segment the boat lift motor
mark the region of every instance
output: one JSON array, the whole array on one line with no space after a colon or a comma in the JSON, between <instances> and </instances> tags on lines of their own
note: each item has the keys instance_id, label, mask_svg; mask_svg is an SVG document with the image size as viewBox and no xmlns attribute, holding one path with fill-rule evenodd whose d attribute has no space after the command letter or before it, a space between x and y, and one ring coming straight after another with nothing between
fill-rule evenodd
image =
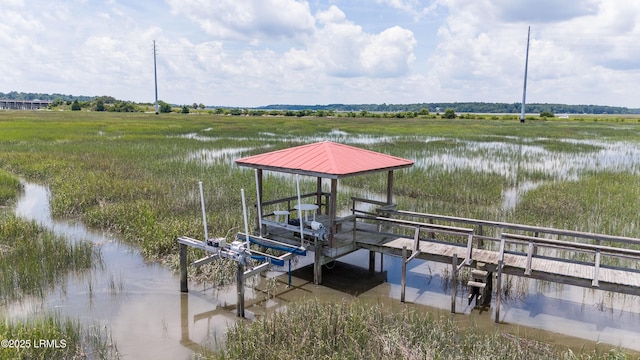
<instances>
[{"instance_id":1,"label":"boat lift motor","mask_svg":"<svg viewBox=\"0 0 640 360\"><path fill-rule=\"evenodd\" d=\"M251 253L246 246L246 242L237 240L232 242L231 244L227 244L225 238L212 238L206 240L205 245L212 248L205 249L214 255L218 255L219 257L233 260L238 262L243 265L248 265L248 261L251 257Z\"/></svg>"}]
</instances>

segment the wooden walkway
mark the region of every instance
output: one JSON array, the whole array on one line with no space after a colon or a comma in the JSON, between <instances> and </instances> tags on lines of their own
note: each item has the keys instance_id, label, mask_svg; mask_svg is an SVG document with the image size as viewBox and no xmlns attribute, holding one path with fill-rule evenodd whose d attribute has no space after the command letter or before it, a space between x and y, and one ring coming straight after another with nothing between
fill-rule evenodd
<instances>
[{"instance_id":1,"label":"wooden walkway","mask_svg":"<svg viewBox=\"0 0 640 360\"><path fill-rule=\"evenodd\" d=\"M499 301L502 274L506 274L612 292L640 296L640 239L523 225L386 209L377 213L354 210L352 215L341 222L333 240L333 247L326 241L308 239L305 246L315 254L316 283L321 283L321 266L358 249L371 250L369 268L375 268L375 252L403 258L403 281L406 274L406 264L414 259L420 259L451 264L454 276L464 267L469 267L475 275L482 273L485 279L478 282L475 278L467 284L472 294L487 295L484 291L491 291L495 278L496 320L499 316ZM268 232L265 237L293 245L300 245L300 236L289 227L267 226ZM318 222L326 223L325 215L317 214ZM452 293L452 312L455 306L454 301L455 293Z\"/></svg>"},{"instance_id":2,"label":"wooden walkway","mask_svg":"<svg viewBox=\"0 0 640 360\"><path fill-rule=\"evenodd\" d=\"M494 272L501 271L507 274L621 293L640 296L640 239L629 238L537 227L535 228L514 224L492 223L469 219L461 219L468 222L475 221L486 225L491 224L495 227L508 227L512 230L535 233L536 236L501 232L499 236L479 235L473 227L460 227L377 217L362 217L372 223L384 224L389 227L399 227L412 229L416 235L412 238L402 237L381 240L377 237L356 236L357 247L402 257L402 249L407 248L409 261L415 258L452 264L454 256L459 259L458 266L476 267L480 263L487 271ZM371 227L361 226L362 231L369 232ZM455 241L455 236L466 241ZM458 222L460 218L449 218ZM605 240L608 245L601 245Z\"/></svg>"},{"instance_id":3,"label":"wooden walkway","mask_svg":"<svg viewBox=\"0 0 640 360\"><path fill-rule=\"evenodd\" d=\"M384 217L367 215L358 217L362 223L354 222L355 242L358 248L403 257L401 301L404 301L406 270L406 264L415 258L452 264L452 312L455 312L456 283L457 273L463 267L472 267L472 280L468 282L470 301L476 296L486 302L488 293L493 287L494 272L496 274L496 323L499 319L502 274L506 274L636 296L640 296L640 239L522 225L399 211L388 211ZM493 228L492 235L485 235L487 228ZM434 224L434 221L445 222L448 225ZM416 218L421 221L410 220L406 218ZM392 236L403 232L403 236Z\"/></svg>"},{"instance_id":4,"label":"wooden walkway","mask_svg":"<svg viewBox=\"0 0 640 360\"><path fill-rule=\"evenodd\" d=\"M527 254L504 254L503 272L507 274L557 282L584 287L593 287L595 269L594 265L573 262L566 260L542 258L531 258L531 275L524 274L527 268ZM598 283L595 287L603 290L640 296L640 271L629 268L616 268L600 267L598 277ZM421 241L419 245L420 254L416 258L447 263L452 263L454 253L459 260L465 259L467 249L461 246L425 241ZM384 253L401 256L402 248L412 249L413 239L398 238L374 247L364 241L358 243L362 248L377 249ZM471 266L477 263L485 264L486 269L493 272L497 271L500 255L499 251L473 249Z\"/></svg>"}]
</instances>

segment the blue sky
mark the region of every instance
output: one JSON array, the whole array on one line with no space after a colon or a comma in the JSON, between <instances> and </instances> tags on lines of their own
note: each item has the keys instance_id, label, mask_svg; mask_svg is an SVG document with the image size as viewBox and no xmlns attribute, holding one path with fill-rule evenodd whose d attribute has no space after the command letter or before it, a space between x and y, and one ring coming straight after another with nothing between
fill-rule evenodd
<instances>
[{"instance_id":1,"label":"blue sky","mask_svg":"<svg viewBox=\"0 0 640 360\"><path fill-rule=\"evenodd\" d=\"M18 91L86 95L108 95L138 102L154 102L152 43L156 40L157 52L159 99L172 103L252 107L271 104L395 103L436 102L521 102L527 31L531 25L531 42L527 102L612 105L639 108L640 101L636 95L640 72L640 2L619 0L556 1L552 0L316 0L3 0L3 15L0 20L0 92Z\"/></svg>"}]
</instances>

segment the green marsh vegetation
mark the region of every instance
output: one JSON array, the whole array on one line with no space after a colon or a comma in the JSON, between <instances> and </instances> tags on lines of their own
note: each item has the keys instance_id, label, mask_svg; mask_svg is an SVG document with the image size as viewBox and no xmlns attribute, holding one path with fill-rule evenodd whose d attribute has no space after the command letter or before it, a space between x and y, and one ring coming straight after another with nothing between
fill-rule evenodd
<instances>
[{"instance_id":1,"label":"green marsh vegetation","mask_svg":"<svg viewBox=\"0 0 640 360\"><path fill-rule=\"evenodd\" d=\"M34 222L25 221L8 213L0 213L0 303L5 304L26 299L30 297L41 298L57 284L62 282L69 273L81 274L91 269L93 265L100 262L100 255L89 242L79 241L71 244L65 239L55 235ZM116 358L117 351L111 340L108 331L99 326L82 326L76 321L62 317L53 313L44 313L21 319L10 319L0 314L0 340L17 339L28 341L22 348L3 346L0 350L0 359L56 359L88 358L105 359ZM15 201L21 187L18 178L0 170L0 193L7 194L4 198L5 203ZM39 341L55 341L42 346Z\"/></svg>"},{"instance_id":2,"label":"green marsh vegetation","mask_svg":"<svg viewBox=\"0 0 640 360\"><path fill-rule=\"evenodd\" d=\"M237 158L331 138L336 133L344 134L338 140L369 149L416 160L414 168L397 172L395 180L396 201L401 209L440 214L557 227L635 237L640 237L638 189L640 170L637 163L608 166L589 165L585 159L595 157L599 163L607 161L603 153L610 145L631 148L626 158L633 158L640 146L640 124L634 119L531 120L524 124L509 118L440 120L416 117L403 119L221 116L209 114L163 114L79 112L0 112L0 169L50 186L53 216L76 218L90 227L104 229L139 247L147 259L177 263L176 237L181 235L202 238L198 181L203 181L210 236L234 236L242 227L240 188L244 188L250 204L255 200L254 172L236 166L232 161ZM349 196L384 193L385 175L345 178L339 185L348 188L348 194L341 194L339 208L348 209ZM267 174L265 198L295 195L295 180ZM220 268L202 267L190 275L212 278L216 284L226 284L235 273L219 262ZM513 206L505 206L505 193L512 190L519 195ZM315 179L303 179L303 191L314 188ZM521 193L516 192L523 184L531 187ZM200 255L193 251L189 254L194 259Z\"/></svg>"},{"instance_id":3,"label":"green marsh vegetation","mask_svg":"<svg viewBox=\"0 0 640 360\"><path fill-rule=\"evenodd\" d=\"M88 326L82 326L78 321L47 313L24 320L12 320L0 318L0 339L17 339L24 340L21 347L6 347L0 348L0 359L115 359L119 358L118 352L109 332L103 325L95 324Z\"/></svg>"},{"instance_id":4,"label":"green marsh vegetation","mask_svg":"<svg viewBox=\"0 0 640 360\"><path fill-rule=\"evenodd\" d=\"M272 313L253 322L239 322L228 330L226 347L218 353L206 355L213 359L427 359L595 359L624 359L625 355L617 350L605 351L590 350L577 354L567 349L559 349L543 343L497 332L480 331L476 326L462 327L449 317L437 317L399 306L391 311L380 304L370 304L360 301L329 303L323 303L316 300L308 300L291 304L284 311Z\"/></svg>"},{"instance_id":5,"label":"green marsh vegetation","mask_svg":"<svg viewBox=\"0 0 640 360\"><path fill-rule=\"evenodd\" d=\"M486 118L445 120L416 117L403 119L221 116L202 113L189 115L167 114L79 112L1 112L0 121L3 130L0 136L0 169L49 185L52 192L52 209L54 216L75 218L94 228L105 229L140 247L147 258L176 261L176 236L202 237L199 210L198 181L203 181L211 236L234 235L229 229L241 229L240 188L244 187L251 203L255 193L253 173L234 164L236 158L330 138L336 132L342 134L340 140L373 150L415 159L414 168L397 172L395 185L396 201L402 209L467 217L560 227L640 238L639 220L631 215L640 210L636 201L640 174L637 163L630 168L607 167L603 170L575 167L570 164L602 151L602 144L615 143L639 147L640 124L630 119L535 120L522 124L506 117L493 120ZM341 183L350 193L339 196L340 208L348 209L350 195L361 193L383 193L386 177L374 175L344 179ZM291 179L267 175L265 198L294 194ZM514 208L504 209L504 192L532 182L532 189L523 193ZM302 179L308 188L313 188L313 180ZM613 201L609 193L627 201ZM582 211L563 211L568 208Z\"/></svg>"},{"instance_id":6,"label":"green marsh vegetation","mask_svg":"<svg viewBox=\"0 0 640 360\"><path fill-rule=\"evenodd\" d=\"M7 172L0 169L0 208L5 207L13 203L16 199L17 195L21 188L21 185L17 177Z\"/></svg>"},{"instance_id":7,"label":"green marsh vegetation","mask_svg":"<svg viewBox=\"0 0 640 360\"><path fill-rule=\"evenodd\" d=\"M20 299L27 296L36 296L41 297L57 283L61 281L68 272L80 272L91 269L93 263L98 262L100 257L91 243L81 241L72 244L35 223L23 220L11 215L0 216L0 265L2 297L2 301L10 301Z\"/></svg>"},{"instance_id":8,"label":"green marsh vegetation","mask_svg":"<svg viewBox=\"0 0 640 360\"><path fill-rule=\"evenodd\" d=\"M3 303L23 298L29 296L41 296L49 290L69 272L80 272L90 269L93 263L100 260L100 255L89 242L68 243L64 238L55 235L34 222L22 220L9 213L0 213L0 299ZM21 186L17 177L0 170L0 193L6 194L4 203L14 202Z\"/></svg>"}]
</instances>

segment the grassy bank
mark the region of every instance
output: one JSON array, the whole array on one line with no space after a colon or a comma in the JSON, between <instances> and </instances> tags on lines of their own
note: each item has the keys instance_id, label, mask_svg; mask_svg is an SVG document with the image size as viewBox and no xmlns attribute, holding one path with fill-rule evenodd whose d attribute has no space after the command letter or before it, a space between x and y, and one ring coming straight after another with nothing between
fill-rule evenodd
<instances>
[{"instance_id":1,"label":"grassy bank","mask_svg":"<svg viewBox=\"0 0 640 360\"><path fill-rule=\"evenodd\" d=\"M26 359L114 359L118 358L118 352L107 330L102 326L98 325L82 327L78 321L63 318L54 314L42 314L37 317L19 321L14 321L0 318L0 339L4 344L0 349L0 360Z\"/></svg>"},{"instance_id":2,"label":"grassy bank","mask_svg":"<svg viewBox=\"0 0 640 360\"><path fill-rule=\"evenodd\" d=\"M35 223L22 220L8 213L0 214L0 304L23 300L29 297L41 297L69 274L81 272L91 269L93 262L100 262L100 256L89 242L77 242L70 245L64 238L56 236ZM81 326L77 321L54 314L45 313L30 316L23 319L8 319L0 314L0 341L4 342L0 350L0 359L110 359L117 358L117 350L107 330L99 326ZM21 187L18 179L12 175L0 170L0 204L13 204Z\"/></svg>"},{"instance_id":3,"label":"grassy bank","mask_svg":"<svg viewBox=\"0 0 640 360\"><path fill-rule=\"evenodd\" d=\"M94 261L100 261L100 256L89 242L77 242L70 245L64 238L56 236L35 223L22 220L11 215L2 215L0 219L0 287L2 294L0 298L3 302L15 300L30 296L41 297L58 282L63 280L67 273L84 271L90 269Z\"/></svg>"},{"instance_id":4,"label":"grassy bank","mask_svg":"<svg viewBox=\"0 0 640 360\"><path fill-rule=\"evenodd\" d=\"M0 170L0 207L7 206L14 202L21 187L20 183L17 177L1 169Z\"/></svg>"},{"instance_id":5,"label":"grassy bank","mask_svg":"<svg viewBox=\"0 0 640 360\"><path fill-rule=\"evenodd\" d=\"M273 313L254 322L241 322L229 329L225 348L217 353L207 355L212 359L404 359L617 359L625 359L625 354L614 350L605 352L593 351L577 354L567 349L558 349L542 343L507 334L481 332L473 326L462 328L449 318L437 318L405 308L399 308L392 312L380 306L357 301L337 303L322 303L314 300L291 304L285 311Z\"/></svg>"}]
</instances>

